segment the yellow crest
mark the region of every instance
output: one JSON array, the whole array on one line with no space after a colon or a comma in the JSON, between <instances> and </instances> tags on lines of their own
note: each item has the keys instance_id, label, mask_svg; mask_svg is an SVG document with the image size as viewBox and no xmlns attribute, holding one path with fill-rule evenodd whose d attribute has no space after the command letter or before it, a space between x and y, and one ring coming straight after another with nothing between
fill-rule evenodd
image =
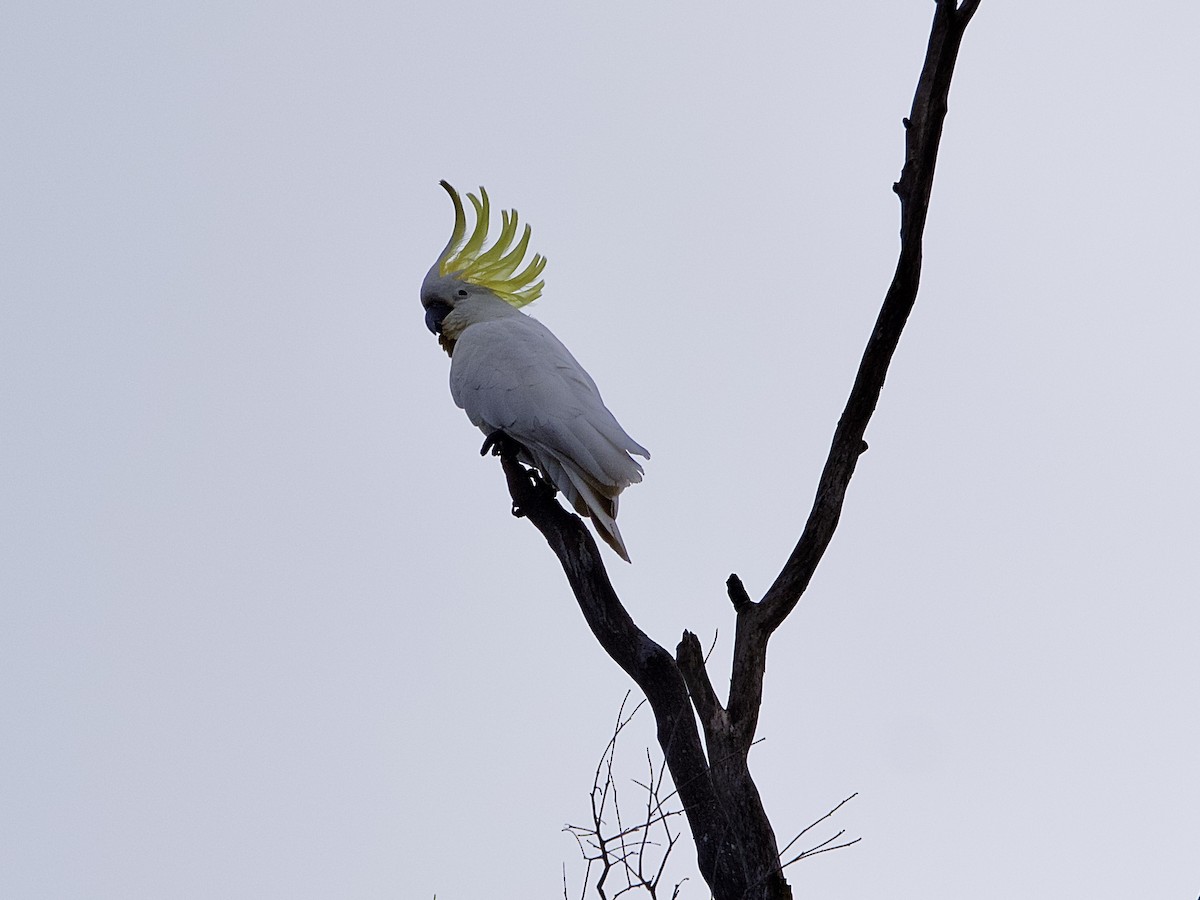
<instances>
[{"instance_id":1,"label":"yellow crest","mask_svg":"<svg viewBox=\"0 0 1200 900\"><path fill-rule=\"evenodd\" d=\"M446 180L439 182L449 194L455 207L455 223L451 238L439 259L439 271L442 276L454 275L464 281L490 290L515 307L521 307L535 300L540 296L545 280L534 283L546 266L546 258L537 253L522 271L516 271L526 253L532 229L526 224L521 238L514 244L518 228L518 216L515 210L501 212L501 232L492 246L484 250L489 228L490 204L486 191L481 187L477 198L472 192L466 195L474 208L476 223L471 235L467 237L465 209L458 193Z\"/></svg>"}]
</instances>

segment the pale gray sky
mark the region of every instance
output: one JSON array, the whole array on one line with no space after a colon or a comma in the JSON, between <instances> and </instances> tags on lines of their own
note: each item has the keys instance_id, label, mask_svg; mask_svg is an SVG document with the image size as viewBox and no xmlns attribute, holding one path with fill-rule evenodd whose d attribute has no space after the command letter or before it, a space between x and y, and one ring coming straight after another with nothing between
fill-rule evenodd
<instances>
[{"instance_id":1,"label":"pale gray sky","mask_svg":"<svg viewBox=\"0 0 1200 900\"><path fill-rule=\"evenodd\" d=\"M551 554L529 524L511 518L499 467L448 395L446 359L424 327L416 291L453 221L439 178L521 210L549 263L545 296L532 308L587 366L625 427L654 453L644 482L625 494L620 523L635 564L611 559L615 583L644 629L671 647L683 628L722 637L711 665L724 684L732 622L722 583L731 570L761 593L798 535L841 404L895 261L902 134L934 4L910 0L875 4L558 3L49 3L9 5L0 34L0 757L0 896L7 898L553 898L582 874L563 824L584 819L590 775L627 681L593 643ZM798 897L1193 898L1200 893L1198 658L1197 294L1200 10L1193 4L984 2L963 43L935 188L921 296L891 371L835 541L804 602L774 641L754 770L782 841L854 790L837 823L862 843L789 869ZM707 897L689 863L684 898ZM648 727L625 746L634 767Z\"/></svg>"}]
</instances>

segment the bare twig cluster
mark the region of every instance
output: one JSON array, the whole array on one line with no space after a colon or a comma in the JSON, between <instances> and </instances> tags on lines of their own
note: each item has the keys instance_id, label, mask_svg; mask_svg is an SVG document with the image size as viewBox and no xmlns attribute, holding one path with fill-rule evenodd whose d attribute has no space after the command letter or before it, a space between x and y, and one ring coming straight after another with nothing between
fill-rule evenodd
<instances>
[{"instance_id":1,"label":"bare twig cluster","mask_svg":"<svg viewBox=\"0 0 1200 900\"><path fill-rule=\"evenodd\" d=\"M680 832L672 827L671 819L683 814L674 790L664 793L665 765L655 763L648 747L646 751L647 778L643 780L632 779L642 796L636 817L632 818L622 812L614 766L619 736L647 702L643 699L627 712L630 695L628 691L620 706L613 732L597 764L590 793L590 822L586 825L568 825L563 829L574 837L587 867L579 896L583 900L590 883L602 900L612 900L632 892L642 892L655 900L659 897L667 862L680 837ZM669 900L677 899L684 879L673 885ZM568 887L564 868L564 900L568 900Z\"/></svg>"}]
</instances>

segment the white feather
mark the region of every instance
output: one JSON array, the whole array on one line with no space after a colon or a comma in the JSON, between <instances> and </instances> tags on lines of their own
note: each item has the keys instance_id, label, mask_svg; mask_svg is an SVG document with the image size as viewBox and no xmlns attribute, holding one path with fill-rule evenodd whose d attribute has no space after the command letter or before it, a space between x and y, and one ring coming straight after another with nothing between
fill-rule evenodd
<instances>
[{"instance_id":1,"label":"white feather","mask_svg":"<svg viewBox=\"0 0 1200 900\"><path fill-rule=\"evenodd\" d=\"M581 514L592 518L601 536L625 559L629 558L615 521L618 495L626 486L642 481L642 467L630 454L649 458L649 452L626 433L605 405L593 380L548 328L493 295L477 294L467 302L458 302L452 314L457 323L449 384L455 402L486 435L500 430L524 446L530 454L525 461L537 467Z\"/></svg>"}]
</instances>

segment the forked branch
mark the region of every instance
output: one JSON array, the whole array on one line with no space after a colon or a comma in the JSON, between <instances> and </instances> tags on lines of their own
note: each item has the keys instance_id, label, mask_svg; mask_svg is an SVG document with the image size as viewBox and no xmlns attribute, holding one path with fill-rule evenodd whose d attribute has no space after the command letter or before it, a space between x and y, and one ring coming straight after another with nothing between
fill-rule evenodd
<instances>
[{"instance_id":1,"label":"forked branch","mask_svg":"<svg viewBox=\"0 0 1200 900\"><path fill-rule=\"evenodd\" d=\"M900 251L897 265L834 435L812 507L797 544L761 601L753 601L735 574L726 586L737 617L729 701L723 706L710 680L696 637L686 632L675 657L640 630L616 596L590 532L522 467L512 446L498 445L516 514L527 516L547 540L560 561L588 625L606 652L640 686L655 713L660 746L684 807L697 849L699 867L717 900L780 900L791 897L773 832L747 767L746 757L756 735L769 638L799 602L835 532L859 457L868 447L863 439L882 389L889 365L917 296L922 262L922 241L951 81L962 37L978 6L978 0L938 0L926 54L909 116L905 120L905 162L894 188L901 202ZM800 854L796 860L832 848L839 835ZM704 744L696 727L693 703L704 728Z\"/></svg>"}]
</instances>

